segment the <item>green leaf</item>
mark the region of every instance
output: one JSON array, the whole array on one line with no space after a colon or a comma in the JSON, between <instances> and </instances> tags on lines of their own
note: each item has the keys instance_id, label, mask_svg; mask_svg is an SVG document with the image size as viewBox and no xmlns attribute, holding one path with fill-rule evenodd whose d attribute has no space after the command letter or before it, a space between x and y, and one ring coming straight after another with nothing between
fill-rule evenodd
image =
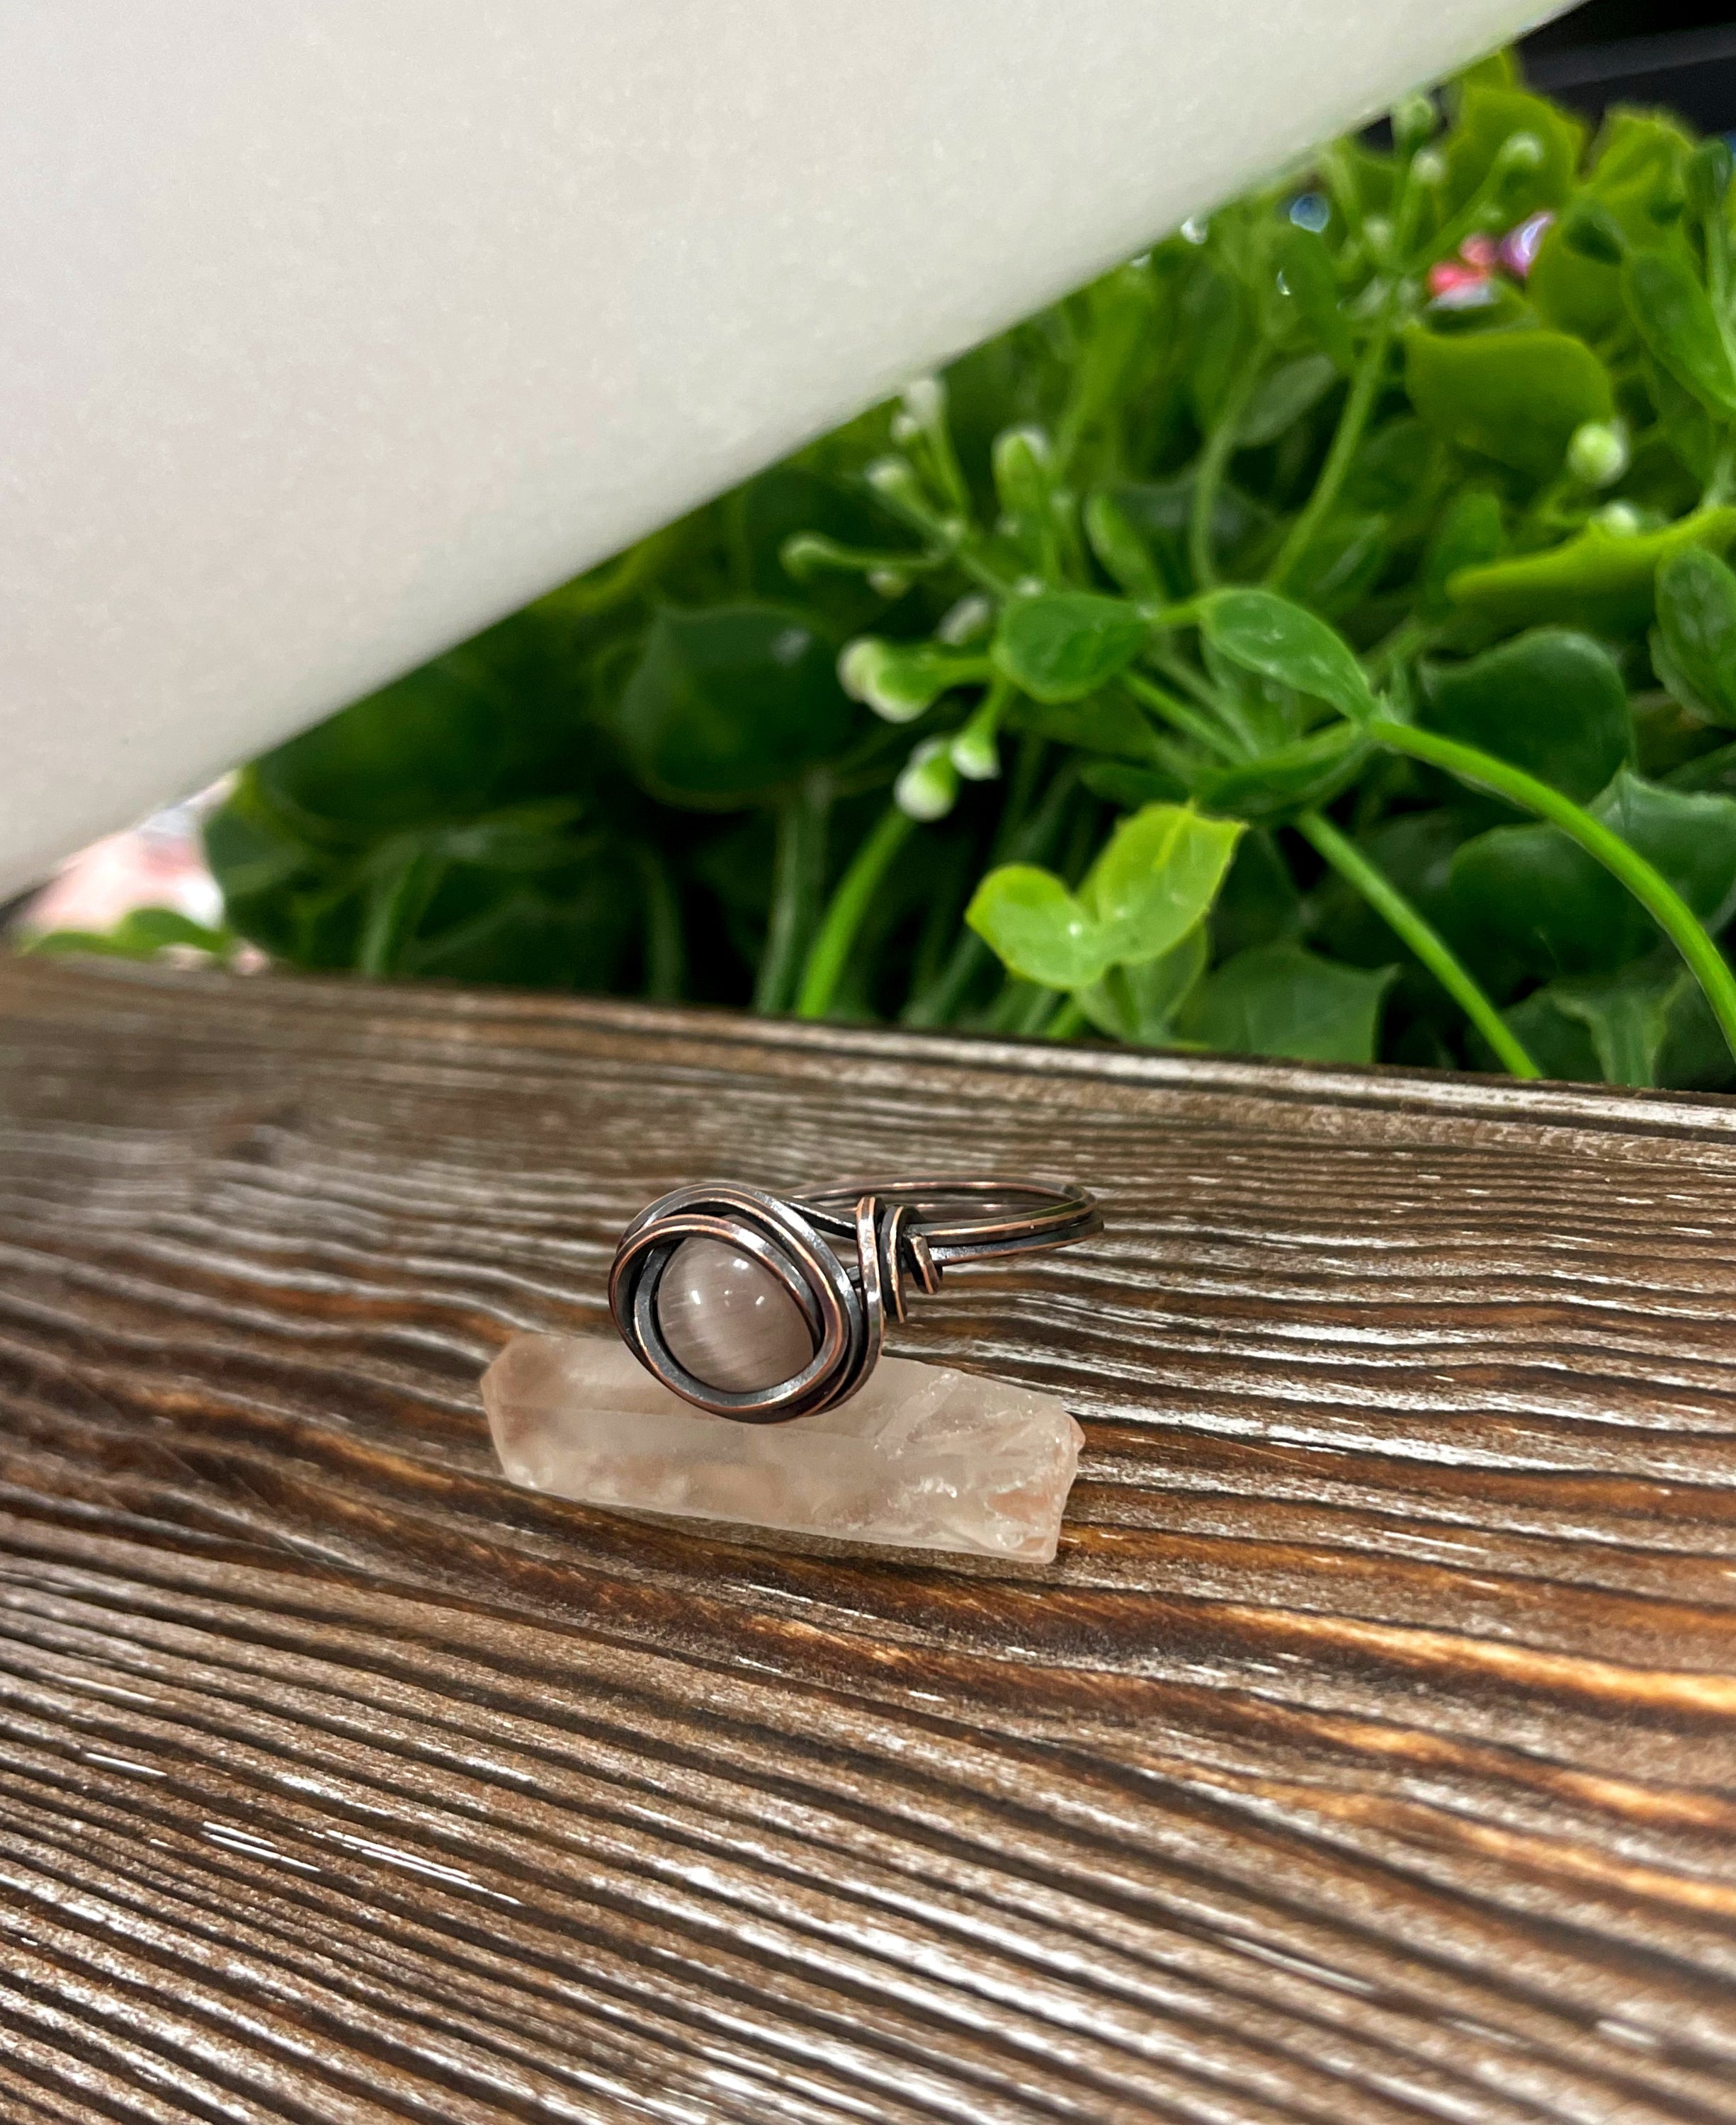
<instances>
[{"instance_id":1,"label":"green leaf","mask_svg":"<svg viewBox=\"0 0 1736 2125\"><path fill-rule=\"evenodd\" d=\"M1064 424L1066 434L1074 438L1087 431L1111 408L1140 389L1140 365L1169 325L1157 281L1147 265L1130 264L1115 268L1083 290L1070 306L1080 318L1080 353Z\"/></svg>"},{"instance_id":2,"label":"green leaf","mask_svg":"<svg viewBox=\"0 0 1736 2125\"><path fill-rule=\"evenodd\" d=\"M694 611L666 610L656 615L619 705L615 730L622 752L643 788L668 803L691 808L734 808L788 784L840 747L850 728L854 712L836 678L831 648L798 614L769 605L741 605Z\"/></svg>"},{"instance_id":3,"label":"green leaf","mask_svg":"<svg viewBox=\"0 0 1736 2125\"><path fill-rule=\"evenodd\" d=\"M1183 297L1183 312L1187 338L1187 384L1197 421L1202 430L1214 424L1230 380L1240 365L1253 327L1247 299L1238 283L1207 260L1198 266Z\"/></svg>"},{"instance_id":4,"label":"green leaf","mask_svg":"<svg viewBox=\"0 0 1736 2125\"><path fill-rule=\"evenodd\" d=\"M1040 703L1073 702L1096 690L1131 662L1147 642L1149 623L1127 601L1087 592L1057 591L1013 601L1003 610L994 647L995 665L1004 676Z\"/></svg>"},{"instance_id":5,"label":"green leaf","mask_svg":"<svg viewBox=\"0 0 1736 2125\"><path fill-rule=\"evenodd\" d=\"M1456 115L1462 111L1465 97L1474 87L1516 88L1521 87L1517 55L1510 47L1501 47L1478 59L1451 78L1447 92L1448 109Z\"/></svg>"},{"instance_id":6,"label":"green leaf","mask_svg":"<svg viewBox=\"0 0 1736 2125\"><path fill-rule=\"evenodd\" d=\"M1499 499L1488 488L1472 487L1461 490L1446 509L1426 550L1418 584L1419 601L1426 610L1438 614L1448 607L1448 581L1461 571L1492 562L1500 552L1503 541L1503 521Z\"/></svg>"},{"instance_id":7,"label":"green leaf","mask_svg":"<svg viewBox=\"0 0 1736 2125\"><path fill-rule=\"evenodd\" d=\"M1713 223L1724 210L1730 190L1733 169L1732 153L1725 139L1714 137L1700 143L1690 156L1685 173L1685 188L1692 213L1703 225Z\"/></svg>"},{"instance_id":8,"label":"green leaf","mask_svg":"<svg viewBox=\"0 0 1736 2125\"><path fill-rule=\"evenodd\" d=\"M1359 662L1340 635L1323 620L1277 593L1258 589L1227 589L1210 593L1197 601L1200 626L1210 643L1222 655L1242 668L1329 704L1356 720L1374 714L1377 706Z\"/></svg>"},{"instance_id":9,"label":"green leaf","mask_svg":"<svg viewBox=\"0 0 1736 2125\"><path fill-rule=\"evenodd\" d=\"M1113 761L1089 761L1080 770L1080 780L1090 793L1124 812L1131 812L1152 803L1183 802L1189 792L1178 777L1160 767L1140 766Z\"/></svg>"},{"instance_id":10,"label":"green leaf","mask_svg":"<svg viewBox=\"0 0 1736 2125\"><path fill-rule=\"evenodd\" d=\"M1658 1081L1660 1085L1692 1090L1728 1091L1736 1081L1736 1062L1702 988L1696 980L1683 983L1672 998L1664 1044L1658 1062Z\"/></svg>"},{"instance_id":11,"label":"green leaf","mask_svg":"<svg viewBox=\"0 0 1736 2125\"><path fill-rule=\"evenodd\" d=\"M430 897L414 932L398 946L398 971L414 978L595 992L620 985L637 954L642 914L619 847L595 844L561 871L537 877L478 868L449 869Z\"/></svg>"},{"instance_id":12,"label":"green leaf","mask_svg":"<svg viewBox=\"0 0 1736 2125\"><path fill-rule=\"evenodd\" d=\"M1686 793L1658 785L1624 770L1592 808L1598 817L1653 864L1705 922L1719 930L1730 919L1736 895L1736 798Z\"/></svg>"},{"instance_id":13,"label":"green leaf","mask_svg":"<svg viewBox=\"0 0 1736 2125\"><path fill-rule=\"evenodd\" d=\"M1545 322L1591 342L1601 341L1623 322L1624 310L1619 264L1624 249L1687 248L1678 217L1668 214L1669 203L1681 196L1684 167L1692 143L1677 125L1654 114L1616 109L1608 114L1599 135L1596 161L1588 181L1575 199L1574 210L1547 233L1529 277L1527 290ZM1588 206L1612 235L1611 262L1604 262L1577 249L1566 224Z\"/></svg>"},{"instance_id":14,"label":"green leaf","mask_svg":"<svg viewBox=\"0 0 1736 2125\"><path fill-rule=\"evenodd\" d=\"M983 878L966 912L966 921L1015 975L1050 988L1077 990L1090 987L1113 965L1146 962L1167 952L1204 918L1222 880L1242 828L1235 822L1203 818L1187 808L1155 803L1121 822L1076 898L1053 874L1029 865L1002 865Z\"/></svg>"},{"instance_id":15,"label":"green leaf","mask_svg":"<svg viewBox=\"0 0 1736 2125\"><path fill-rule=\"evenodd\" d=\"M1354 366L1354 351L1348 324L1342 310L1335 266L1324 241L1316 233L1291 224L1281 231L1274 244L1275 262L1286 289L1323 351L1338 370L1348 375Z\"/></svg>"},{"instance_id":16,"label":"green leaf","mask_svg":"<svg viewBox=\"0 0 1736 2125\"><path fill-rule=\"evenodd\" d=\"M1120 689L1096 693L1080 700L1050 704L1017 700L1008 711L1008 719L1014 727L1056 741L1082 752L1150 766L1160 764L1164 756L1163 746L1150 719Z\"/></svg>"},{"instance_id":17,"label":"green leaf","mask_svg":"<svg viewBox=\"0 0 1736 2125\"><path fill-rule=\"evenodd\" d=\"M1651 958L1614 976L1568 978L1541 987L1503 1015L1549 1077L1564 1080L1720 1091L1729 1087L1734 1072L1730 1051L1697 983L1686 976L1679 964Z\"/></svg>"},{"instance_id":18,"label":"green leaf","mask_svg":"<svg viewBox=\"0 0 1736 2125\"><path fill-rule=\"evenodd\" d=\"M1306 414L1333 386L1338 375L1333 361L1324 353L1302 355L1268 371L1253 393L1237 426L1237 441L1241 447L1257 447L1273 442Z\"/></svg>"},{"instance_id":19,"label":"green leaf","mask_svg":"<svg viewBox=\"0 0 1736 2125\"><path fill-rule=\"evenodd\" d=\"M1535 991L1504 1015L1550 1077L1650 1088L1666 1081L1665 1051L1672 1047L1691 1072L1709 1062L1714 1083L1728 1081L1729 1052L1711 1027L1715 1054L1703 1058L1693 1052L1697 985L1678 964L1654 957L1612 974L1562 978Z\"/></svg>"},{"instance_id":20,"label":"green leaf","mask_svg":"<svg viewBox=\"0 0 1736 2125\"><path fill-rule=\"evenodd\" d=\"M1451 860L1451 894L1454 930L1470 949L1501 952L1538 976L1610 973L1653 951L1659 935L1651 919L1606 869L1552 826L1498 827L1463 844ZM1736 891L1736 799L1686 794L1647 783L1623 770L1591 809L1658 869L1703 921L1716 925L1725 918Z\"/></svg>"},{"instance_id":21,"label":"green leaf","mask_svg":"<svg viewBox=\"0 0 1736 2125\"><path fill-rule=\"evenodd\" d=\"M1187 544L1195 486L1191 472L1165 481L1119 483L1107 490L1122 521L1146 549L1157 568L1163 595L1182 597L1193 585ZM1263 533L1270 526L1273 513L1226 480L1213 492L1210 527L1211 547L1227 568L1240 572L1249 563ZM1109 572L1130 589L1114 566Z\"/></svg>"},{"instance_id":22,"label":"green leaf","mask_svg":"<svg viewBox=\"0 0 1736 2125\"><path fill-rule=\"evenodd\" d=\"M1692 978L1679 964L1628 968L1619 975L1564 979L1550 984L1546 992L1557 1010L1587 1029L1605 1082L1644 1088L1658 1084L1658 1063L1669 1031L1672 1008L1684 986L1692 986Z\"/></svg>"},{"instance_id":23,"label":"green leaf","mask_svg":"<svg viewBox=\"0 0 1736 2125\"><path fill-rule=\"evenodd\" d=\"M1014 974L1050 989L1076 990L1096 982L1108 968L1110 956L1103 929L1056 876L1034 865L1010 864L990 870L979 883L966 912L965 921Z\"/></svg>"},{"instance_id":24,"label":"green leaf","mask_svg":"<svg viewBox=\"0 0 1736 2125\"><path fill-rule=\"evenodd\" d=\"M1656 586L1657 618L1669 672L1659 671L1688 705L1726 727L1736 727L1736 577L1724 563L1704 549L1691 548L1672 554L1658 570Z\"/></svg>"},{"instance_id":25,"label":"green leaf","mask_svg":"<svg viewBox=\"0 0 1736 2125\"><path fill-rule=\"evenodd\" d=\"M1291 870L1272 832L1254 827L1243 837L1211 915L1209 924L1215 952L1225 959L1250 946L1285 940L1301 931L1303 917L1302 902Z\"/></svg>"},{"instance_id":26,"label":"green leaf","mask_svg":"<svg viewBox=\"0 0 1736 2125\"><path fill-rule=\"evenodd\" d=\"M1442 482L1443 450L1438 436L1422 421L1407 411L1386 419L1366 436L1357 447L1345 478L1343 497L1347 510L1400 516L1419 527L1433 512Z\"/></svg>"},{"instance_id":27,"label":"green leaf","mask_svg":"<svg viewBox=\"0 0 1736 2125\"><path fill-rule=\"evenodd\" d=\"M1428 674L1423 721L1428 727L1507 759L1583 803L1599 794L1632 754L1634 734L1625 682L1608 653L1586 634L1553 628L1536 629L1461 664L1434 666Z\"/></svg>"},{"instance_id":28,"label":"green leaf","mask_svg":"<svg viewBox=\"0 0 1736 2125\"><path fill-rule=\"evenodd\" d=\"M1613 970L1652 948L1657 932L1644 912L1611 874L1553 827L1539 824L1497 827L1463 843L1451 860L1449 900L1452 931L1474 962L1484 968L1504 962L1538 977Z\"/></svg>"},{"instance_id":29,"label":"green leaf","mask_svg":"<svg viewBox=\"0 0 1736 2125\"><path fill-rule=\"evenodd\" d=\"M1500 185L1497 195L1507 226L1542 208L1560 208L1571 191L1585 136L1584 126L1558 106L1517 87L1468 78L1447 149L1446 204L1450 211L1459 210L1494 175ZM1508 142L1519 133L1531 136L1541 151L1536 158L1509 164L1504 174L1498 166Z\"/></svg>"},{"instance_id":30,"label":"green leaf","mask_svg":"<svg viewBox=\"0 0 1736 2125\"><path fill-rule=\"evenodd\" d=\"M1552 983L1536 989L1501 1015L1538 1065L1545 1078L1567 1081L1601 1082L1602 1069L1586 1022L1560 1009ZM1474 1037L1473 1048L1484 1068L1496 1067L1492 1052Z\"/></svg>"},{"instance_id":31,"label":"green leaf","mask_svg":"<svg viewBox=\"0 0 1736 2125\"><path fill-rule=\"evenodd\" d=\"M1153 554L1113 490L1098 489L1088 498L1084 514L1084 530L1094 554L1108 574L1130 597L1161 601L1169 593Z\"/></svg>"},{"instance_id":32,"label":"green leaf","mask_svg":"<svg viewBox=\"0 0 1736 2125\"><path fill-rule=\"evenodd\" d=\"M951 688L982 681L991 674L988 659L929 641L894 642L865 635L849 643L838 658L838 678L844 691L871 709L886 722L898 724L915 719Z\"/></svg>"},{"instance_id":33,"label":"green leaf","mask_svg":"<svg viewBox=\"0 0 1736 2125\"><path fill-rule=\"evenodd\" d=\"M474 653L463 650L439 659L338 713L260 758L255 771L261 792L276 814L318 838L363 839L465 813L492 800L508 765L512 733L508 699Z\"/></svg>"},{"instance_id":34,"label":"green leaf","mask_svg":"<svg viewBox=\"0 0 1736 2125\"><path fill-rule=\"evenodd\" d=\"M1661 530L1622 535L1595 523L1580 535L1542 553L1505 558L1493 563L1461 570L1450 578L1447 587L1454 605L1505 629L1554 620L1608 638L1641 632L1652 620L1657 569L1672 555L1696 544L1721 552L1736 535L1736 508L1721 507L1701 510Z\"/></svg>"},{"instance_id":35,"label":"green leaf","mask_svg":"<svg viewBox=\"0 0 1736 2125\"><path fill-rule=\"evenodd\" d=\"M1383 1000L1397 970L1392 968L1369 970L1339 965L1289 942L1252 947L1217 968L1197 987L1180 1017L1180 1030L1211 1049L1327 1062L1366 1063L1373 1060Z\"/></svg>"},{"instance_id":36,"label":"green leaf","mask_svg":"<svg viewBox=\"0 0 1736 2125\"><path fill-rule=\"evenodd\" d=\"M219 958L226 956L237 940L233 931L205 926L167 907L148 907L129 911L106 933L78 930L57 930L24 935L15 948L21 951L53 956L80 954L149 959L167 948L191 949Z\"/></svg>"},{"instance_id":37,"label":"green leaf","mask_svg":"<svg viewBox=\"0 0 1736 2125\"><path fill-rule=\"evenodd\" d=\"M185 947L211 953L223 953L233 940L226 931L196 921L176 910L162 907L148 907L134 909L122 917L111 935L128 949L146 954L172 946Z\"/></svg>"},{"instance_id":38,"label":"green leaf","mask_svg":"<svg viewBox=\"0 0 1736 2125\"><path fill-rule=\"evenodd\" d=\"M1630 252L1621 267L1622 292L1633 326L1654 359L1711 411L1726 419L1736 415L1736 372L1710 298L1691 266L1680 257L1660 252Z\"/></svg>"},{"instance_id":39,"label":"green leaf","mask_svg":"<svg viewBox=\"0 0 1736 2125\"><path fill-rule=\"evenodd\" d=\"M1333 617L1353 609L1368 595L1390 558L1387 519L1381 515L1355 516L1340 514L1328 520L1303 548L1287 578L1296 596L1323 615Z\"/></svg>"},{"instance_id":40,"label":"green leaf","mask_svg":"<svg viewBox=\"0 0 1736 2125\"><path fill-rule=\"evenodd\" d=\"M1450 441L1543 481L1558 474L1574 431L1585 422L1611 420L1616 408L1609 375L1596 355L1579 339L1550 331L1521 328L1445 336L1414 327L1405 335L1405 384L1412 403L1420 417Z\"/></svg>"},{"instance_id":41,"label":"green leaf","mask_svg":"<svg viewBox=\"0 0 1736 2125\"><path fill-rule=\"evenodd\" d=\"M1206 926L1202 923L1158 958L1110 968L1099 981L1077 992L1079 1003L1093 1025L1111 1037L1129 1042L1160 1044L1169 1035L1176 1014L1204 973L1210 957Z\"/></svg>"},{"instance_id":42,"label":"green leaf","mask_svg":"<svg viewBox=\"0 0 1736 2125\"><path fill-rule=\"evenodd\" d=\"M1369 750L1352 724L1341 722L1299 742L1277 749L1249 762L1204 775L1199 783L1199 796L1214 809L1249 819L1278 819L1287 813L1326 803L1352 781L1367 762Z\"/></svg>"},{"instance_id":43,"label":"green leaf","mask_svg":"<svg viewBox=\"0 0 1736 2125\"><path fill-rule=\"evenodd\" d=\"M1121 822L1084 882L1080 897L1099 924L1108 963L1125 964L1146 960L1164 953L1206 916L1227 871L1243 829L1239 822L1207 817L1186 807L1155 803Z\"/></svg>"}]
</instances>

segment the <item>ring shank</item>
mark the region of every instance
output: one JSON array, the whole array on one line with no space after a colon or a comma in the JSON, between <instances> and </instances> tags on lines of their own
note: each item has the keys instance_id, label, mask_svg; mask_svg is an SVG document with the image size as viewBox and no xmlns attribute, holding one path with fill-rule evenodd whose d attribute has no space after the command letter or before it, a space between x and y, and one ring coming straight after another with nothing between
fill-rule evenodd
<instances>
[{"instance_id":1,"label":"ring shank","mask_svg":"<svg viewBox=\"0 0 1736 2125\"><path fill-rule=\"evenodd\" d=\"M855 1204L870 1194L888 1206L904 1206L912 1236L920 1235L937 1269L1013 1254L1063 1246L1102 1229L1102 1219L1092 1194L1075 1184L1057 1186L995 1178L923 1177L841 1183L793 1198L820 1230L844 1237L854 1227Z\"/></svg>"}]
</instances>

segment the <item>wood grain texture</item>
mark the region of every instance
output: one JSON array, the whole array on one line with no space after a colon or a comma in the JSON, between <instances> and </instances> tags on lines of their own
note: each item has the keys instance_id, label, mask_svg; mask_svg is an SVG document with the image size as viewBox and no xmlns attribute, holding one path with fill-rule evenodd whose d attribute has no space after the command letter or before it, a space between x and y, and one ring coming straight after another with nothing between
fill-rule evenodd
<instances>
[{"instance_id":1,"label":"wood grain texture","mask_svg":"<svg viewBox=\"0 0 1736 2125\"><path fill-rule=\"evenodd\" d=\"M0 968L0 2109L6 2121L663 2120L672 2125L1105 2125L1736 2121L1736 1105L1701 1100L1018 1047L514 997L12 964ZM1089 1442L1056 1567L1037 1574L833 1553L614 1516L513 1491L494 1472L476 1388L486 1358L517 1326L597 1326L614 1237L652 1194L713 1172L770 1185L916 1166L1080 1176L1103 1191L1109 1229L1084 1249L949 1284L896 1345L1063 1391Z\"/></svg>"}]
</instances>

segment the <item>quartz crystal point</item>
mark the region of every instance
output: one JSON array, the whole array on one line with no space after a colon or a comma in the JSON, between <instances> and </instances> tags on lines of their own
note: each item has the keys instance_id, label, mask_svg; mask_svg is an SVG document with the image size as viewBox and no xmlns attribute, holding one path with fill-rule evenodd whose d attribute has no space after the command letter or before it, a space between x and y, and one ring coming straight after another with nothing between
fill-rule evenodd
<instances>
[{"instance_id":1,"label":"quartz crystal point","mask_svg":"<svg viewBox=\"0 0 1736 2125\"><path fill-rule=\"evenodd\" d=\"M483 1375L482 1391L496 1449L508 1478L523 1486L596 1505L750 1524L841 1539L1048 1562L1052 1559L1084 1435L1056 1397L938 1366L883 1358L859 1394L840 1406L780 1425L750 1425L700 1411L670 1392L614 1336L520 1334L506 1346Z\"/></svg>"}]
</instances>

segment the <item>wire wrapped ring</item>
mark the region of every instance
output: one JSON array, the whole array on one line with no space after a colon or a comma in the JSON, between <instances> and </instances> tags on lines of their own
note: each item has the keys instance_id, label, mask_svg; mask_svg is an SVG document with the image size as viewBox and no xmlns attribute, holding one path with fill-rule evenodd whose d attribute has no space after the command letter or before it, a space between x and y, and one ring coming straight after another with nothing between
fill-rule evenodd
<instances>
[{"instance_id":1,"label":"wire wrapped ring","mask_svg":"<svg viewBox=\"0 0 1736 2125\"><path fill-rule=\"evenodd\" d=\"M788 1199L728 1181L708 1181L676 1190L652 1204L630 1223L618 1247L609 1277L609 1306L619 1331L635 1356L662 1384L701 1409L741 1421L776 1424L837 1406L859 1391L879 1359L886 1319L905 1320L911 1288L934 1293L947 1267L1062 1246L1102 1229L1094 1197L1083 1188L998 1180L918 1179L836 1185ZM695 1376L670 1351L659 1308L660 1286L675 1252L689 1240L711 1240L749 1258L789 1296L812 1346L807 1363L772 1386L731 1391Z\"/></svg>"}]
</instances>

